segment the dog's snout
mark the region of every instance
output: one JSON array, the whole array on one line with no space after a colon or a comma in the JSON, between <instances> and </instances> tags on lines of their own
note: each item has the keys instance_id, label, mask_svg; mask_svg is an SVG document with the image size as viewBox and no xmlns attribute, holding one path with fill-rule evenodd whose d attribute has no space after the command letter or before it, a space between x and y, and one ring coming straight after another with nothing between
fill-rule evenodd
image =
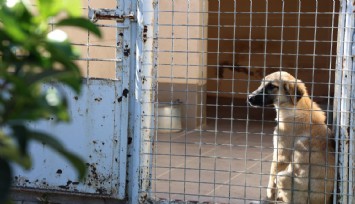
<instances>
[{"instance_id":1,"label":"dog's snout","mask_svg":"<svg viewBox=\"0 0 355 204\"><path fill-rule=\"evenodd\" d=\"M259 107L263 106L272 105L272 100L268 95L264 94L264 91L262 90L260 91L256 91L252 93L248 96L248 102L251 106L255 107Z\"/></svg>"},{"instance_id":2,"label":"dog's snout","mask_svg":"<svg viewBox=\"0 0 355 204\"><path fill-rule=\"evenodd\" d=\"M255 100L255 95L251 94L248 96L248 100L249 104L253 104Z\"/></svg>"},{"instance_id":3,"label":"dog's snout","mask_svg":"<svg viewBox=\"0 0 355 204\"><path fill-rule=\"evenodd\" d=\"M262 106L263 102L263 98L259 96L261 95L259 94L255 94L254 92L252 93L248 96L248 101L249 105L253 106L254 107Z\"/></svg>"}]
</instances>

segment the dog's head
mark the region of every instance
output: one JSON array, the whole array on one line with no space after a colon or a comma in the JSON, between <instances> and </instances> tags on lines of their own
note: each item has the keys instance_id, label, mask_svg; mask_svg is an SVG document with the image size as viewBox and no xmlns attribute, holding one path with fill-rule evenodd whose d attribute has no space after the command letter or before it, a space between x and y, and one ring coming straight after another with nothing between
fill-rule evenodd
<instances>
[{"instance_id":1,"label":"dog's head","mask_svg":"<svg viewBox=\"0 0 355 204\"><path fill-rule=\"evenodd\" d=\"M252 93L248 97L248 101L250 105L255 106L269 106L274 105L279 106L284 104L291 105L296 105L301 98L307 94L306 88L303 82L294 78L293 76L286 72L280 71L268 75L263 79L259 88Z\"/></svg>"}]
</instances>

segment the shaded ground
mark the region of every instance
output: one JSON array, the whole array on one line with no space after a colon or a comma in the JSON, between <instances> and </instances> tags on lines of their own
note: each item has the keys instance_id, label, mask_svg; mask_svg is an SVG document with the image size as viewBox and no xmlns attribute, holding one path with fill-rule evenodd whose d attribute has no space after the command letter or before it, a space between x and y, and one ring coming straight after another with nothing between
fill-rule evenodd
<instances>
[{"instance_id":1,"label":"shaded ground","mask_svg":"<svg viewBox=\"0 0 355 204\"><path fill-rule=\"evenodd\" d=\"M272 119L273 117L271 110L264 111L264 120L261 120L262 111L253 109L248 110L246 107L235 105L231 109L230 101L223 101L219 100L219 106L212 105L207 108L207 126L199 130L184 131L179 133L158 134L156 137L152 181L152 197L158 199L192 201L215 203L249 203L250 200L258 200L265 196L265 190L267 185L270 162L272 158L272 132L275 125ZM212 100L207 104L213 104Z\"/></svg>"}]
</instances>

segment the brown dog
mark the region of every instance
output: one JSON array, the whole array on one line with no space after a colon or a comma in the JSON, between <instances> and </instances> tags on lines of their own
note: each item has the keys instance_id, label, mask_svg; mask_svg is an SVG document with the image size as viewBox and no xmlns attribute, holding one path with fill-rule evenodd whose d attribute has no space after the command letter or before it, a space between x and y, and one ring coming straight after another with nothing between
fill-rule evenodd
<instances>
[{"instance_id":1,"label":"brown dog","mask_svg":"<svg viewBox=\"0 0 355 204\"><path fill-rule=\"evenodd\" d=\"M251 106L274 106L277 113L276 121L278 123L274 131L273 141L274 145L273 161L271 165L270 176L267 191L267 200L262 203L271 203L277 201L300 204L313 203L311 204L329 203L333 191L334 177L334 153L333 142L327 139L331 132L327 127L325 123L326 118L324 113L316 103L311 100L307 92L305 85L302 81L296 79L288 73L279 71L272 73L263 79L259 88L249 95L248 99Z\"/></svg>"}]
</instances>

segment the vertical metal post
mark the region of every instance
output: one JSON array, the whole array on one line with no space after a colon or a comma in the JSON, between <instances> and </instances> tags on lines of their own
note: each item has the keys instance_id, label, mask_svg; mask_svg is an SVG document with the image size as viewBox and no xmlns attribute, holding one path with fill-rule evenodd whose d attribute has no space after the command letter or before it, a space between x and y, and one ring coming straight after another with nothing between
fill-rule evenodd
<instances>
[{"instance_id":1,"label":"vertical metal post","mask_svg":"<svg viewBox=\"0 0 355 204\"><path fill-rule=\"evenodd\" d=\"M349 199L349 203L354 203L355 201L354 197L355 193L355 186L354 182L355 174L355 167L354 169L355 161L355 110L355 62L353 58L352 56L352 59L351 69L352 76L352 80L351 85L352 83L351 90L351 97L350 95L351 100L351 104L350 111L351 109L350 116L350 138L351 140L349 146L350 144L349 163L350 161L349 170L349 194L350 192ZM355 53L355 36L354 31L353 29L352 42L352 55L353 57Z\"/></svg>"},{"instance_id":2,"label":"vertical metal post","mask_svg":"<svg viewBox=\"0 0 355 204\"><path fill-rule=\"evenodd\" d=\"M136 74L140 74L141 90L141 105L142 109L140 113L141 119L140 133L141 137L140 156L141 159L140 164L140 186L139 202L142 203L148 198L148 192L151 188L151 176L152 162L153 142L155 127L154 129L155 113L154 108L156 84L157 82L156 78L157 68L157 56L155 51L158 49L158 32L157 28L158 22L158 0L140 0L138 11L140 14L138 18L138 30L139 36L136 43L140 49L136 56L137 64Z\"/></svg>"},{"instance_id":3,"label":"vertical metal post","mask_svg":"<svg viewBox=\"0 0 355 204\"><path fill-rule=\"evenodd\" d=\"M154 74L155 66L153 63L153 45L155 37L154 30L155 11L157 8L157 0L138 0L134 2L137 9L137 22L132 24L132 30L131 37L132 41L131 54L133 55L132 60L130 83L130 118L128 146L128 158L129 162L128 169L128 202L132 204L145 203L150 184L149 180L150 176L150 161L152 149L152 141L154 128L154 93L153 88L155 87Z\"/></svg>"},{"instance_id":4,"label":"vertical metal post","mask_svg":"<svg viewBox=\"0 0 355 204\"><path fill-rule=\"evenodd\" d=\"M336 129L335 133L337 158L337 168L340 180L338 182L339 203L352 203L353 189L352 177L353 155L354 123L354 103L352 100L354 96L355 75L354 74L355 68L352 56L354 53L354 12L355 8L354 6L355 0L343 0L341 4L338 27L338 44L336 68L335 89L335 100L334 105L336 114L334 120Z\"/></svg>"},{"instance_id":5,"label":"vertical metal post","mask_svg":"<svg viewBox=\"0 0 355 204\"><path fill-rule=\"evenodd\" d=\"M116 62L116 78L121 79L122 86L122 90L115 91L120 95L115 98L121 98L121 107L122 121L117 131L120 131L120 145L119 149L120 153L119 164L119 171L120 185L118 191L119 198L126 198L126 185L127 157L128 129L127 129L129 122L129 114L127 110L123 110L128 107L129 101L129 97L127 97L127 90L129 93L130 80L129 82L130 74L130 62L129 57L126 52L127 48L131 46L130 39L131 35L130 34L130 20L126 18L121 22L117 21L116 42L117 43L116 54L117 59L121 58L123 62ZM125 4L123 0L117 0L117 7L116 11L117 13L121 12L127 14L127 10L131 10L130 5ZM123 30L118 27L124 27Z\"/></svg>"},{"instance_id":6,"label":"vertical metal post","mask_svg":"<svg viewBox=\"0 0 355 204\"><path fill-rule=\"evenodd\" d=\"M350 121L348 129L349 137L349 154L348 152L349 158L349 169L348 186L349 198L348 203L355 203L354 197L355 193L354 178L355 171L354 173L355 157L354 158L355 133L355 93L355 62L354 58L355 52L355 22L354 16L355 8L355 0L351 0L349 3L348 16L348 24L346 28L348 29L347 35L345 39L350 41L346 41L348 48L347 52L348 56L349 69L350 95L348 95L350 103L349 108L350 109L349 114Z\"/></svg>"}]
</instances>

